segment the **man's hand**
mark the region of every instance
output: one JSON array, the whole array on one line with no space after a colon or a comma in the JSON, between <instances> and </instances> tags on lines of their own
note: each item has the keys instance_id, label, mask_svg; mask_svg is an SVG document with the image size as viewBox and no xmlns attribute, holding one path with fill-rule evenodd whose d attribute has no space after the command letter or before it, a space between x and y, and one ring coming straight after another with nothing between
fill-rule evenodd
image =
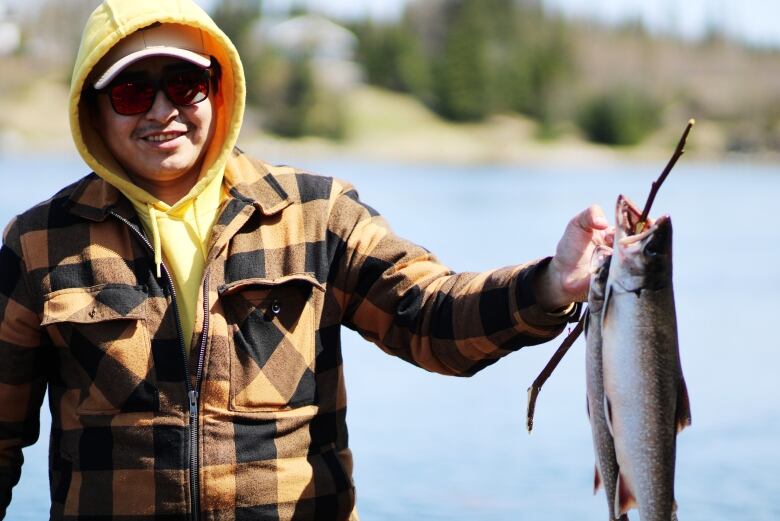
<instances>
[{"instance_id":1,"label":"man's hand","mask_svg":"<svg viewBox=\"0 0 780 521\"><path fill-rule=\"evenodd\" d=\"M590 262L596 248L603 245L611 246L614 238L614 229L610 227L601 208L595 204L574 217L568 224L564 233L557 246L555 255L546 268L539 272L534 283L534 290L538 304L547 311L559 310L576 301L586 301L590 282Z\"/></svg>"}]
</instances>

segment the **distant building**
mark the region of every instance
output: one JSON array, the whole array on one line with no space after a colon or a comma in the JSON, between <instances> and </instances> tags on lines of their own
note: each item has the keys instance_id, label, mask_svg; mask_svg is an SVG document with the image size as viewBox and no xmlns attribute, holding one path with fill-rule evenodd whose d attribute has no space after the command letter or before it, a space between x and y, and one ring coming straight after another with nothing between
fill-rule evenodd
<instances>
[{"instance_id":1,"label":"distant building","mask_svg":"<svg viewBox=\"0 0 780 521\"><path fill-rule=\"evenodd\" d=\"M342 26L322 16L315 14L306 14L281 21L265 18L251 31L252 42L260 46L269 45L284 55L293 58L307 57L312 60L316 76L323 86L338 90L352 87L361 82L362 78L361 70L355 61L358 45L358 40L355 34Z\"/></svg>"},{"instance_id":2,"label":"distant building","mask_svg":"<svg viewBox=\"0 0 780 521\"><path fill-rule=\"evenodd\" d=\"M0 0L0 56L7 56L12 54L18 50L21 44L21 32L17 24L13 23L9 18L9 11L5 2Z\"/></svg>"}]
</instances>

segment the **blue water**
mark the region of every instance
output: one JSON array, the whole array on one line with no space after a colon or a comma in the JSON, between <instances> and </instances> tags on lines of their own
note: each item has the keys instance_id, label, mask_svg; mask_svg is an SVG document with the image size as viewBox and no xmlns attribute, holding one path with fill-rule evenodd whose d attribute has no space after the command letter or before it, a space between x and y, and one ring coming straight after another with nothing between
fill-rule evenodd
<instances>
[{"instance_id":1,"label":"blue water","mask_svg":"<svg viewBox=\"0 0 780 521\"><path fill-rule=\"evenodd\" d=\"M602 521L608 517L603 493L592 496L593 460L589 426L585 414L584 345L580 339L545 387L538 402L534 433L530 437L524 430L526 391L558 343L522 350L468 380L431 375L389 356L347 331L344 356L349 399L350 442L355 454L359 509L363 520L506 520L569 519ZM682 361L692 402L693 425L678 437L677 496L681 521L780 520L780 342L775 329L780 288L780 234L774 211L780 203L780 166L757 166L748 164L694 165L683 159L657 198L654 211L672 214L675 230L675 279ZM479 271L551 254L568 218L595 201L610 211L620 191L641 204L662 165L555 167L475 167L380 165L345 161L297 163L304 167L354 182L364 200L383 213L397 233L429 248L455 270ZM0 157L0 219L2 223L85 172L76 157L42 157L26 158ZM47 519L46 436L25 452L26 463L8 515L9 520ZM49 414L43 413L45 434Z\"/></svg>"}]
</instances>

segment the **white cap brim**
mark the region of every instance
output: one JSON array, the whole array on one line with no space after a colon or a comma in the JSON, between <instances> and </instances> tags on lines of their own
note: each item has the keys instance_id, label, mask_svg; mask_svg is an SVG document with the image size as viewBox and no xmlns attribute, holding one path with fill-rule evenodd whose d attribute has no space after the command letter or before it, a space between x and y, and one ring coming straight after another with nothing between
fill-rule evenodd
<instances>
[{"instance_id":1,"label":"white cap brim","mask_svg":"<svg viewBox=\"0 0 780 521\"><path fill-rule=\"evenodd\" d=\"M116 62L107 70L102 74L94 84L95 90L100 90L106 86L121 72L130 65L145 58L155 56L164 56L178 58L192 63L202 68L208 68L211 64L211 58L185 49L169 47L155 47L142 50L126 56Z\"/></svg>"},{"instance_id":2,"label":"white cap brim","mask_svg":"<svg viewBox=\"0 0 780 521\"><path fill-rule=\"evenodd\" d=\"M161 24L157 23L128 35L117 43L106 55L100 63L106 63L107 68L93 84L95 89L100 90L109 84L123 70L130 65L142 59L155 56L164 56L176 58L192 63L202 68L208 68L211 64L211 59L205 45L205 38L202 31L198 28L176 24Z\"/></svg>"}]
</instances>

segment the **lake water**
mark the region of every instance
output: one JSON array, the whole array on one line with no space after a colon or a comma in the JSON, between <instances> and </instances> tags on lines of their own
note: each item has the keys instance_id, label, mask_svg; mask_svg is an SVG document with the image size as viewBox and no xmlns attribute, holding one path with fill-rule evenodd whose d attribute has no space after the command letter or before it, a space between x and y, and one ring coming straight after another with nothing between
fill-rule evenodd
<instances>
[{"instance_id":1,"label":"lake water","mask_svg":"<svg viewBox=\"0 0 780 521\"><path fill-rule=\"evenodd\" d=\"M350 407L348 415L360 514L363 520L487 520L494 521L560 519L602 521L608 517L603 492L592 496L593 452L585 411L584 340L579 340L540 394L533 435L524 432L526 391L559 342L522 350L468 380L429 374L386 355L349 331L344 339L344 356ZM692 403L693 425L679 436L676 493L681 521L780 521L780 339L775 324L780 286L780 234L774 210L780 206L780 166L752 166L747 164L691 165L683 159L657 198L654 213L671 213L675 229L675 279L682 361ZM354 182L364 200L384 214L396 232L432 250L454 270L476 271L512 264L551 254L568 218L595 201L610 211L621 191L641 204L663 165L540 167L474 167L383 165L346 162L302 162L298 165ZM14 215L85 173L82 165L75 157L14 158L0 156L0 221L4 224ZM43 521L49 513L45 434L37 444L25 451L26 462L7 519ZM48 431L48 413L43 411L44 433Z\"/></svg>"}]
</instances>

